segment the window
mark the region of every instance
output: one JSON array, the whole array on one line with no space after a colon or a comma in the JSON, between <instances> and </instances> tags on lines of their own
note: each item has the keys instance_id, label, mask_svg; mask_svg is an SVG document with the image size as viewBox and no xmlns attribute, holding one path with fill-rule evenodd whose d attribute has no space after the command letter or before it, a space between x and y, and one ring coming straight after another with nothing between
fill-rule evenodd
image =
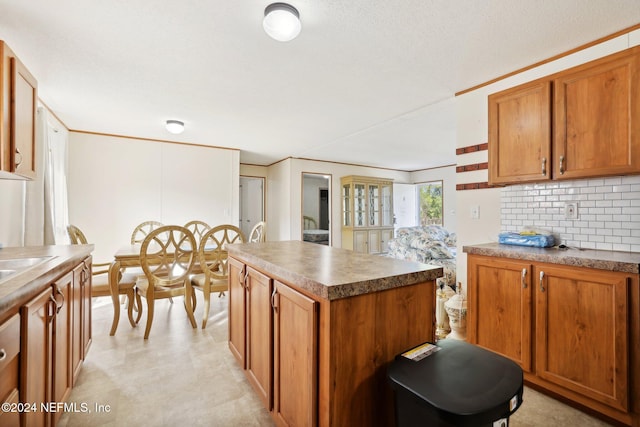
<instances>
[{"instance_id":1,"label":"window","mask_svg":"<svg viewBox=\"0 0 640 427\"><path fill-rule=\"evenodd\" d=\"M420 225L443 225L443 181L433 181L431 182L422 183L417 185L419 218Z\"/></svg>"}]
</instances>

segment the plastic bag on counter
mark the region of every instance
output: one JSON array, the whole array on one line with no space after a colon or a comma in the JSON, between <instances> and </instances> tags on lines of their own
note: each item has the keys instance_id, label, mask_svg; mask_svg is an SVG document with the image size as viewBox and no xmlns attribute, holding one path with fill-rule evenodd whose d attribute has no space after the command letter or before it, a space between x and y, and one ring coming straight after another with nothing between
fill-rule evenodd
<instances>
[{"instance_id":1,"label":"plastic bag on counter","mask_svg":"<svg viewBox=\"0 0 640 427\"><path fill-rule=\"evenodd\" d=\"M546 248L554 246L555 242L553 235L549 234L523 233L509 232L499 233L498 243L503 244L534 247Z\"/></svg>"}]
</instances>

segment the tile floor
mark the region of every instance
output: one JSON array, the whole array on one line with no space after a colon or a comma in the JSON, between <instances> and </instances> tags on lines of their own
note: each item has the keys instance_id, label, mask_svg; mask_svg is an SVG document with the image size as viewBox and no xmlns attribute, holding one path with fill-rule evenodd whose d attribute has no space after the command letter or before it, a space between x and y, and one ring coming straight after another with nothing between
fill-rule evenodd
<instances>
[{"instance_id":1,"label":"tile floor","mask_svg":"<svg viewBox=\"0 0 640 427\"><path fill-rule=\"evenodd\" d=\"M192 329L184 312L182 299L176 298L173 304L163 300L157 303L153 326L148 340L143 340L145 315L137 328L131 328L126 317L122 317L115 337L108 336L112 314L111 301L107 298L94 298L93 303L93 342L70 399L78 407L78 412L66 412L61 419L60 426L125 426L130 427L145 426L273 426L272 421L228 349L227 338L227 298L213 297L210 316L206 330L200 329L202 310L202 295L198 293L199 300L195 315L199 328ZM530 389L525 387L524 404L510 419L510 427L564 426L596 427L609 425Z\"/></svg>"}]
</instances>

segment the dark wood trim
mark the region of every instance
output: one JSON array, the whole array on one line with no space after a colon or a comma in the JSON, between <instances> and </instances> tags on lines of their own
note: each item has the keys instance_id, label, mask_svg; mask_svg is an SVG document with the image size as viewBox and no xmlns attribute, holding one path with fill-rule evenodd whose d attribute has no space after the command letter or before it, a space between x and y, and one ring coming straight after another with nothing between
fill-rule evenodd
<instances>
[{"instance_id":1,"label":"dark wood trim","mask_svg":"<svg viewBox=\"0 0 640 427\"><path fill-rule=\"evenodd\" d=\"M456 186L456 191L469 190L483 189L492 188L497 188L500 186L495 186L490 184L487 182L474 182L476 183L472 183L458 184Z\"/></svg>"},{"instance_id":2,"label":"dark wood trim","mask_svg":"<svg viewBox=\"0 0 640 427\"><path fill-rule=\"evenodd\" d=\"M460 155L475 152L488 150L488 143L481 143L483 144L479 144L463 147L457 148L456 151L456 155Z\"/></svg>"},{"instance_id":3,"label":"dark wood trim","mask_svg":"<svg viewBox=\"0 0 640 427\"><path fill-rule=\"evenodd\" d=\"M488 169L488 162L484 162L482 163L478 163L465 165L456 167L456 172L458 173L467 172L471 171L484 170Z\"/></svg>"}]
</instances>

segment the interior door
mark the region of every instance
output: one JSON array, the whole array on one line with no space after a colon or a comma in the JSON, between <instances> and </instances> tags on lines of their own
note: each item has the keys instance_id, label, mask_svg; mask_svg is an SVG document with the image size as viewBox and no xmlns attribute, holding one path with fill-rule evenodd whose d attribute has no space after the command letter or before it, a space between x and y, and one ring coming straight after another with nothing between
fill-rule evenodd
<instances>
[{"instance_id":1,"label":"interior door","mask_svg":"<svg viewBox=\"0 0 640 427\"><path fill-rule=\"evenodd\" d=\"M240 177L240 212L239 227L247 238L253 227L259 222L264 220L264 178L254 177Z\"/></svg>"}]
</instances>

